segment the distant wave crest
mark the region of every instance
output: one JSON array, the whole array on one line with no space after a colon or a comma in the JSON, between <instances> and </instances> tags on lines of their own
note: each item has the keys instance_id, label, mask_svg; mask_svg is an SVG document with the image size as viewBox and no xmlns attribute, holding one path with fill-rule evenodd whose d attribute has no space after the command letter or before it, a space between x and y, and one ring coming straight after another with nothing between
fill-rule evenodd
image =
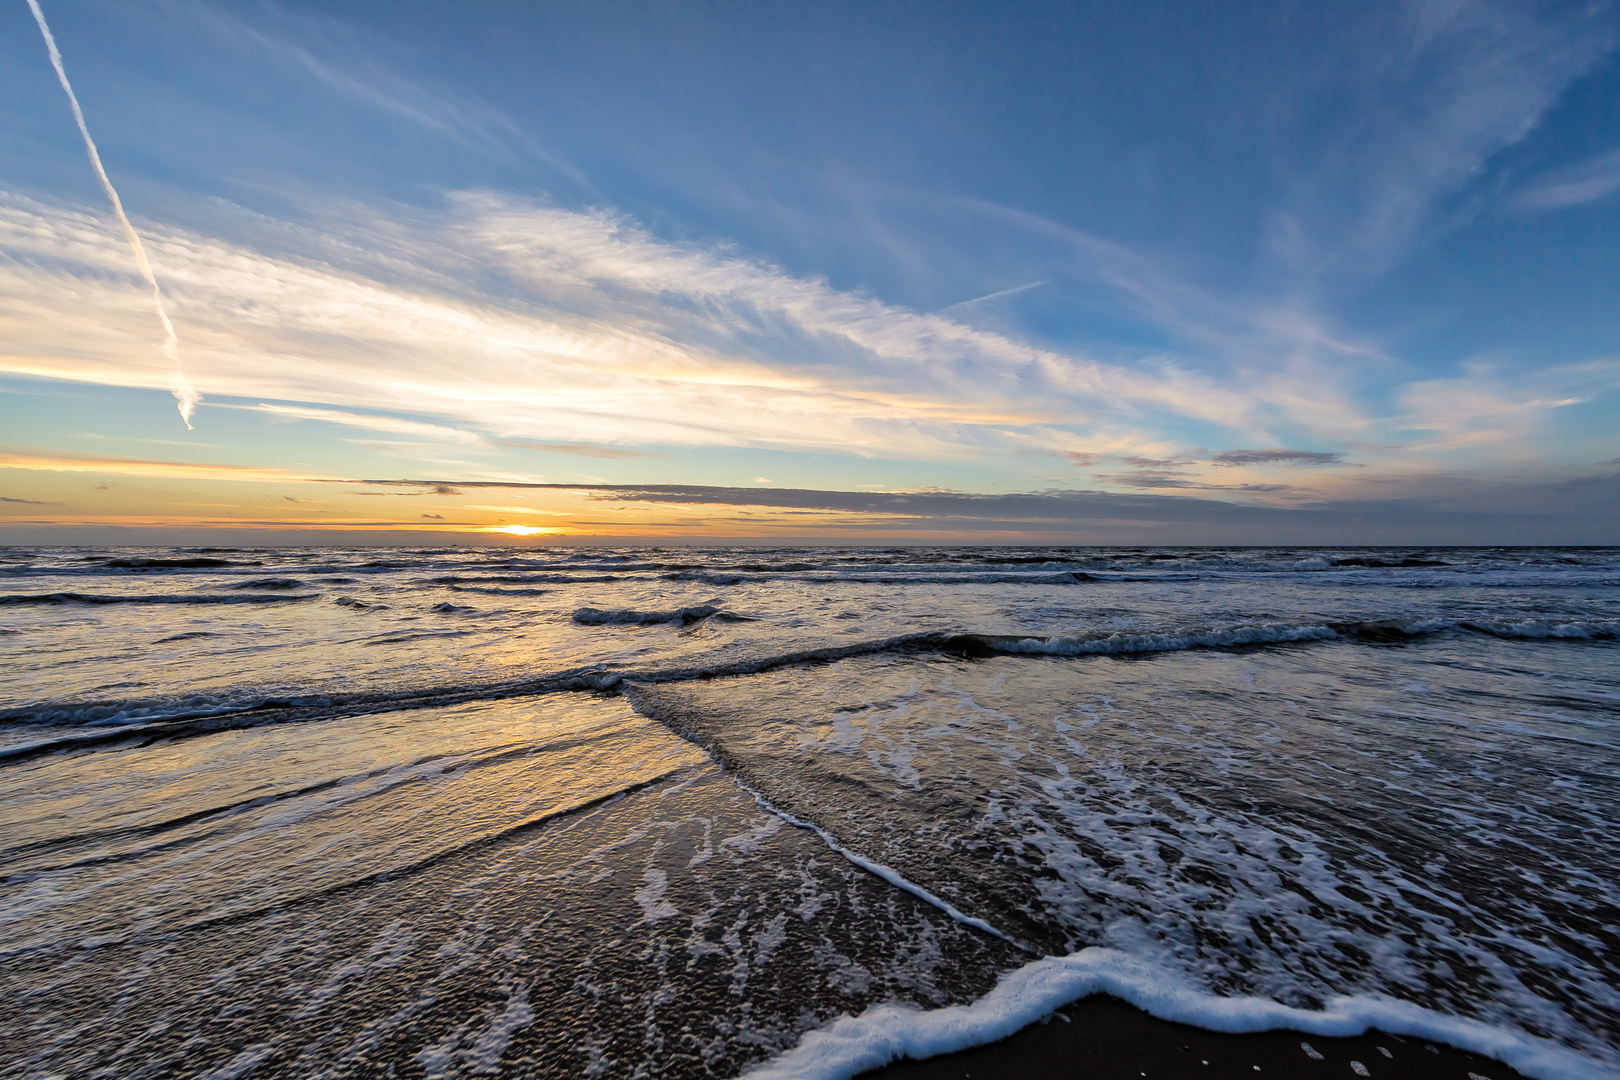
<instances>
[{"instance_id":1,"label":"distant wave crest","mask_svg":"<svg viewBox=\"0 0 1620 1080\"><path fill-rule=\"evenodd\" d=\"M0 595L0 606L75 604L100 605L131 604L138 605L165 604L255 604L293 602L312 598L313 594L293 595L271 595L253 594L229 595L189 594L114 595L67 592Z\"/></svg>"}]
</instances>

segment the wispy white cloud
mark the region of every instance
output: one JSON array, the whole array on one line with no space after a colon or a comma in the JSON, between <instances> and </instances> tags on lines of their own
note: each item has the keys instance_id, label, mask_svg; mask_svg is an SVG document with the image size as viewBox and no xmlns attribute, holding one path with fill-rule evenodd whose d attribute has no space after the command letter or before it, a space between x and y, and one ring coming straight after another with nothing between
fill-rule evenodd
<instances>
[{"instance_id":1,"label":"wispy white cloud","mask_svg":"<svg viewBox=\"0 0 1620 1080\"><path fill-rule=\"evenodd\" d=\"M971 198L934 196L960 214L971 214L1046 244L1068 273L1096 285L1121 316L1156 327L1180 345L1176 354L1138 362L1138 369L1152 369L1228 406L1227 415L1241 418L1232 423L1267 441L1282 440L1290 431L1305 430L1331 442L1360 438L1374 417L1359 399L1369 376L1385 378L1396 363L1381 347L1334 327L1333 320L1299 297L1232 284L1223 293L1194 284L1164 257L1154 258L1116 242L1019 209ZM1224 395L1236 390L1242 399L1233 402Z\"/></svg>"},{"instance_id":2,"label":"wispy white cloud","mask_svg":"<svg viewBox=\"0 0 1620 1080\"><path fill-rule=\"evenodd\" d=\"M1512 203L1516 208L1527 211L1544 211L1559 210L1603 199L1620 190L1620 148L1576 165L1544 174L1513 197Z\"/></svg>"},{"instance_id":3,"label":"wispy white cloud","mask_svg":"<svg viewBox=\"0 0 1620 1080\"><path fill-rule=\"evenodd\" d=\"M452 443L528 450L604 459L628 459L658 457L662 454L623 448L576 443L552 443L520 438L492 438L477 432L391 415L364 414L324 408L263 403L248 405L213 401L208 407L258 412L289 421L314 421L411 436L434 443ZM386 446L393 449L417 447L421 444L396 442L387 443L365 442L369 446ZM137 440L148 442L163 442L174 445L206 445L172 440ZM87 438L107 438L99 435L82 435Z\"/></svg>"},{"instance_id":4,"label":"wispy white cloud","mask_svg":"<svg viewBox=\"0 0 1620 1080\"><path fill-rule=\"evenodd\" d=\"M1484 450L1499 461L1523 461L1533 450L1532 435L1548 426L1555 410L1584 403L1609 394L1620 393L1620 358L1606 358L1530 371L1506 371L1486 362L1472 362L1459 377L1423 380L1400 387L1396 398L1403 411L1396 422L1416 436L1407 445L1417 451L1467 448L1477 456Z\"/></svg>"},{"instance_id":5,"label":"wispy white cloud","mask_svg":"<svg viewBox=\"0 0 1620 1080\"><path fill-rule=\"evenodd\" d=\"M1396 407L1371 405L1330 376L1327 360L1357 350L1306 320L1262 319L1191 289L1123 248L1076 236L1128 290L1232 346L1228 366L1197 370L1170 358L1104 362L1036 346L934 314L920 314L725 251L660 241L619 215L561 210L486 194L463 194L441 211L348 209L307 230L278 225L277 253L172 226L143 225L192 352L194 378L210 398L290 421L323 422L401 436L414 446L513 447L608 458L647 454L646 446L745 446L956 461L1017 452L1069 456L1076 464L1106 457L1171 461L1188 456L1189 430L1238 446L1300 446L1281 421L1313 430L1312 451L1246 451L1263 457L1206 464L1258 468L1324 462L1342 447L1411 444L1410 429L1470 431L1472 438L1516 438L1525 431L1491 423L1503 402L1542 401L1545 378L1498 379L1491 396L1452 394L1445 409L1432 405L1435 379L1395 393ZM84 210L0 196L0 370L115 385L162 387L168 372L139 346L140 294L107 240L108 221ZM1246 363L1240 347L1272 325L1293 344ZM1442 453L1456 441L1436 434L1427 442ZM1208 485L1231 477L1199 473L1190 480ZM1608 386L1601 363L1586 383ZM1247 491L1277 489L1261 475Z\"/></svg>"},{"instance_id":6,"label":"wispy white cloud","mask_svg":"<svg viewBox=\"0 0 1620 1080\"><path fill-rule=\"evenodd\" d=\"M625 448L577 443L554 443L528 439L494 439L493 444L503 447L609 460L619 460L653 458L666 456L661 452L649 452Z\"/></svg>"},{"instance_id":7,"label":"wispy white cloud","mask_svg":"<svg viewBox=\"0 0 1620 1080\"><path fill-rule=\"evenodd\" d=\"M204 236L152 226L154 257L173 284L176 309L195 348L197 377L212 395L317 402L348 415L282 413L378 428L383 423L353 407L439 416L479 435L569 444L769 445L908 454L964 454L999 429L1077 423L1100 426L1147 411L1241 424L1242 394L1174 370L1141 370L1052 353L936 315L919 315L724 253L659 242L618 217L519 204L487 195L467 195L441 215L351 221L352 247L311 244L333 262L273 256ZM0 270L9 341L33 343L3 362L8 370L150 386L156 373L131 351L130 301L120 268L107 256L104 223L94 215L11 197L0 210L0 246L11 258ZM482 294L455 271L468 264L499 269L517 295ZM64 308L85 312L84 326L64 327Z\"/></svg>"},{"instance_id":8,"label":"wispy white cloud","mask_svg":"<svg viewBox=\"0 0 1620 1080\"><path fill-rule=\"evenodd\" d=\"M1490 158L1525 138L1564 91L1616 45L1612 5L1600 2L1556 11L1502 0L1407 0L1391 23L1377 26L1374 39L1349 42L1338 52L1343 64L1326 66L1297 98L1306 103L1335 102L1344 115L1325 146L1306 157L1280 164L1291 192L1272 220L1270 252L1281 274L1317 286L1326 278L1358 278L1381 272L1407 254L1416 241L1451 224L1439 206L1481 174Z\"/></svg>"},{"instance_id":9,"label":"wispy white cloud","mask_svg":"<svg viewBox=\"0 0 1620 1080\"><path fill-rule=\"evenodd\" d=\"M1231 426L1256 433L1246 445L1297 445L1301 439L1338 448L1386 441L1399 422L1385 401L1413 396L1399 387L1413 372L1387 345L1345 328L1332 314L1345 295L1387 271L1425 242L1466 218L1452 204L1477 180L1495 155L1526 138L1567 89L1617 44L1610 3L1554 11L1493 0L1405 0L1393 9L1371 8L1331 57L1276 100L1298 128L1280 141L1292 155L1275 163L1281 194L1270 210L1270 237L1253 278L1241 273L1214 287L1199 287L1168 260L1017 209L959 198L960 208L1068 250L1064 270L1098 285L1128 317L1160 329L1180 346L1161 369L1246 397ZM1547 180L1525 198L1547 202L1600 197L1620 185L1620 160L1607 156ZM1525 433L1479 422L1474 438L1512 440Z\"/></svg>"},{"instance_id":10,"label":"wispy white cloud","mask_svg":"<svg viewBox=\"0 0 1620 1080\"><path fill-rule=\"evenodd\" d=\"M289 420L310 420L356 427L371 430L410 435L431 440L464 443L481 443L485 440L477 434L454 428L391 416L363 414L331 409L261 403L254 405L238 405L223 403L213 403L214 407L250 410Z\"/></svg>"},{"instance_id":11,"label":"wispy white cloud","mask_svg":"<svg viewBox=\"0 0 1620 1080\"><path fill-rule=\"evenodd\" d=\"M186 479L241 481L260 483L293 483L310 481L311 475L277 467L187 462L172 462L21 451L0 450L0 468L75 473L108 474Z\"/></svg>"},{"instance_id":12,"label":"wispy white cloud","mask_svg":"<svg viewBox=\"0 0 1620 1080\"><path fill-rule=\"evenodd\" d=\"M111 441L152 445L182 446L194 449L199 448L224 448L224 444L204 442L194 439L164 439L124 436L115 436L102 433L88 432L78 432L73 434L71 438L95 441Z\"/></svg>"},{"instance_id":13,"label":"wispy white cloud","mask_svg":"<svg viewBox=\"0 0 1620 1080\"><path fill-rule=\"evenodd\" d=\"M261 55L283 69L314 80L348 102L428 131L469 149L497 158L524 158L542 165L586 194L596 194L593 184L574 164L543 146L499 109L446 85L429 83L419 74L405 75L392 60L399 46L321 12L266 5L242 13L194 0L152 0L162 11L161 18L185 22L209 36L219 46L243 56Z\"/></svg>"}]
</instances>

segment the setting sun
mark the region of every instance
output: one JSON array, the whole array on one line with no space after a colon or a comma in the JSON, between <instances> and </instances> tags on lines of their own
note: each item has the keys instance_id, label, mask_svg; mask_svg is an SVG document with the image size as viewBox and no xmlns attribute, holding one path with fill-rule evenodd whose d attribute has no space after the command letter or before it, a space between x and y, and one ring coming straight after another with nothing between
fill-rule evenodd
<instances>
[{"instance_id":1,"label":"setting sun","mask_svg":"<svg viewBox=\"0 0 1620 1080\"><path fill-rule=\"evenodd\" d=\"M556 528L540 527L517 524L491 527L485 531L518 536L531 536L543 534L561 534L563 530Z\"/></svg>"}]
</instances>

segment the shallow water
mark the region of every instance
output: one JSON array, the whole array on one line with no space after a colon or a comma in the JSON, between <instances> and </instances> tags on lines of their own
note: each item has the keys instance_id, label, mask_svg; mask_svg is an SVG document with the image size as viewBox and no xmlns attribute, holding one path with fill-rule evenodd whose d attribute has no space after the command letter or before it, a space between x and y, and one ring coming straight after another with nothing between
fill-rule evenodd
<instances>
[{"instance_id":1,"label":"shallow water","mask_svg":"<svg viewBox=\"0 0 1620 1080\"><path fill-rule=\"evenodd\" d=\"M1532 1075L1609 1075L1620 1068L1620 553L1612 549L977 549L881 550L45 550L0 552L0 949L8 1046L0 1075L370 1075L694 1075L733 1075L846 1014L903 1026L912 1012L979 1000L1001 976L1062 956L1172 991L1184 1018L1227 1028L1283 1010L1399 1009L1460 1042L1498 1032L1492 1051ZM839 1072L808 1043L777 1065L810 1076Z\"/></svg>"}]
</instances>

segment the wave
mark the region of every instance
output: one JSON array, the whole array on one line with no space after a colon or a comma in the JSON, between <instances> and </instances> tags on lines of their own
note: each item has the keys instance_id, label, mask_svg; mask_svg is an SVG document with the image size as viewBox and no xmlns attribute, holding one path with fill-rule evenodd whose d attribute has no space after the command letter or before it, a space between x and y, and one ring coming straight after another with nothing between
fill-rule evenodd
<instances>
[{"instance_id":1,"label":"wave","mask_svg":"<svg viewBox=\"0 0 1620 1080\"><path fill-rule=\"evenodd\" d=\"M452 591L478 594L504 596L533 596L546 595L556 591L551 589L533 589L489 587L458 585L448 585Z\"/></svg>"},{"instance_id":2,"label":"wave","mask_svg":"<svg viewBox=\"0 0 1620 1080\"><path fill-rule=\"evenodd\" d=\"M1457 623L1460 628L1497 637L1525 639L1614 640L1620 637L1620 621L1572 622L1554 622L1539 620L1527 620L1514 623L1466 621Z\"/></svg>"},{"instance_id":3,"label":"wave","mask_svg":"<svg viewBox=\"0 0 1620 1080\"><path fill-rule=\"evenodd\" d=\"M126 595L91 594L71 592L57 592L44 594L24 594L0 595L0 606L31 605L54 605L72 603L92 605L130 604L135 605L173 604L241 604L294 602L313 598L313 594L287 596L246 594L242 595L178 594Z\"/></svg>"},{"instance_id":4,"label":"wave","mask_svg":"<svg viewBox=\"0 0 1620 1080\"><path fill-rule=\"evenodd\" d=\"M1059 548L986 548L823 549L599 550L552 556L490 558L469 548L434 551L398 550L383 556L352 550L257 550L171 549L170 553L69 553L43 550L0 558L0 577L157 574L205 572L240 573L251 567L274 567L273 573L298 576L339 573L367 576L408 574L430 584L577 584L631 580L707 581L719 586L776 580L820 580L876 585L1066 584L1094 580L1117 581L1127 573L1157 581L1174 575L1225 576L1317 574L1324 571L1346 585L1480 585L1479 574L1506 575L1516 585L1563 585L1567 582L1525 579L1576 573L1581 586L1592 570L1613 575L1620 549L1378 548Z\"/></svg>"},{"instance_id":5,"label":"wave","mask_svg":"<svg viewBox=\"0 0 1620 1080\"><path fill-rule=\"evenodd\" d=\"M506 577L485 579L473 578L461 578L453 579L443 577L429 580L432 584L452 585L464 582L477 583L483 581L556 585L614 583L637 579L621 573L588 574L566 573L561 574L536 571L517 578Z\"/></svg>"},{"instance_id":6,"label":"wave","mask_svg":"<svg viewBox=\"0 0 1620 1080\"><path fill-rule=\"evenodd\" d=\"M659 667L625 668L600 663L496 683L427 687L387 692L283 694L245 697L234 701L191 697L174 701L40 702L0 710L0 723L81 729L75 734L0 748L0 761L16 761L59 750L134 737L174 737L266 723L293 722L400 709L422 708L559 691L615 691L627 685L732 677L883 652L936 652L968 657L1013 656L1077 657L1253 647L1335 641L1394 645L1445 633L1476 633L1502 640L1600 642L1620 640L1620 621L1491 623L1447 620L1383 620L1308 624L1263 624L1085 637L1047 637L929 631L834 645L818 645L716 661L713 653ZM689 625L708 619L746 621L750 618L709 605L656 611L582 608L572 618L584 625ZM223 599L281 600L303 597L243 597ZM371 641L371 645L408 639L387 636ZM413 636L445 636L444 630Z\"/></svg>"},{"instance_id":7,"label":"wave","mask_svg":"<svg viewBox=\"0 0 1620 1080\"><path fill-rule=\"evenodd\" d=\"M1522 621L1514 624L1464 620L1408 620L1386 619L1308 624L1260 624L1198 630L1114 634L1090 637L992 635L976 633L949 635L942 644L945 650L971 656L1018 654L1057 656L1103 655L1228 648L1313 641L1348 640L1379 644L1401 643L1448 632L1471 632L1504 639L1543 640L1614 640L1620 637L1620 621L1580 622Z\"/></svg>"},{"instance_id":8,"label":"wave","mask_svg":"<svg viewBox=\"0 0 1620 1080\"><path fill-rule=\"evenodd\" d=\"M980 565L1038 565L1053 570L1048 573L965 569L957 563L897 563L885 559L883 571L872 567L854 568L843 564L850 560L829 560L818 563L797 562L771 563L677 563L657 562L603 565L602 569L614 572L615 577L595 578L572 574L546 573L555 567L537 566L522 577L476 578L450 576L431 579L432 583L449 585L483 581L492 582L537 581L567 583L613 580L640 573L656 573L661 581L708 581L731 585L746 581L801 580L887 584L957 584L1004 583L1070 584L1093 579L1083 571L1072 568L1078 560L1044 559L983 560Z\"/></svg>"},{"instance_id":9,"label":"wave","mask_svg":"<svg viewBox=\"0 0 1620 1080\"><path fill-rule=\"evenodd\" d=\"M1096 582L1102 579L1081 571L1065 571L1053 573L998 573L994 572L964 573L954 568L938 571L875 574L867 572L851 572L841 567L806 567L804 572L771 572L773 568L730 568L748 570L751 576L712 570L683 570L659 575L665 581L705 583L722 586L732 586L748 582L764 582L778 580L822 584L863 584L896 586L925 585L1017 584L1022 585L1067 585Z\"/></svg>"},{"instance_id":10,"label":"wave","mask_svg":"<svg viewBox=\"0 0 1620 1080\"><path fill-rule=\"evenodd\" d=\"M1334 630L1344 637L1375 643L1393 643L1449 632L1475 633L1503 639L1534 640L1560 639L1602 641L1620 637L1620 621L1581 621L1521 620L1516 622L1448 619L1385 619L1331 624Z\"/></svg>"},{"instance_id":11,"label":"wave","mask_svg":"<svg viewBox=\"0 0 1620 1080\"><path fill-rule=\"evenodd\" d=\"M105 567L120 569L143 569L166 568L207 569L230 567L263 566L262 561L236 561L210 557L170 558L121 557L105 560L95 559Z\"/></svg>"},{"instance_id":12,"label":"wave","mask_svg":"<svg viewBox=\"0 0 1620 1080\"><path fill-rule=\"evenodd\" d=\"M745 577L736 575L703 571L682 570L678 572L660 574L661 580L686 583L699 583L720 586L734 586L744 583Z\"/></svg>"},{"instance_id":13,"label":"wave","mask_svg":"<svg viewBox=\"0 0 1620 1080\"><path fill-rule=\"evenodd\" d=\"M661 610L605 609L590 607L580 608L573 613L572 620L582 625L651 625L675 623L689 625L704 619L714 618L719 621L738 622L755 620L708 604Z\"/></svg>"},{"instance_id":14,"label":"wave","mask_svg":"<svg viewBox=\"0 0 1620 1080\"><path fill-rule=\"evenodd\" d=\"M478 576L474 577L449 575L427 579L428 584L440 585L456 588L472 585L527 584L534 580L533 575Z\"/></svg>"},{"instance_id":15,"label":"wave","mask_svg":"<svg viewBox=\"0 0 1620 1080\"><path fill-rule=\"evenodd\" d=\"M197 696L175 699L31 703L0 710L0 724L13 724L44 728L112 729L120 736L137 731L160 728L168 724L203 720L264 711L337 707L364 703L365 695L330 695L315 693L301 696L264 694L232 700ZM23 746L0 747L0 758L11 756ZM406 695L376 695L376 701L403 700ZM195 635L187 634L164 640L189 640Z\"/></svg>"},{"instance_id":16,"label":"wave","mask_svg":"<svg viewBox=\"0 0 1620 1080\"><path fill-rule=\"evenodd\" d=\"M227 700L192 697L175 701L148 700L119 702L42 702L0 710L0 724L76 729L73 733L0 748L0 762L15 762L54 752L131 739L176 738L262 724L300 722L404 709L426 708L563 691L614 691L627 682L652 683L746 675L797 664L828 662L859 655L907 649L925 650L939 646L944 636L934 633L919 633L840 645L815 647L718 663L697 662L663 668L618 671L600 663L517 680L462 686L425 687L393 692L315 693L301 696L269 695Z\"/></svg>"},{"instance_id":17,"label":"wave","mask_svg":"<svg viewBox=\"0 0 1620 1080\"><path fill-rule=\"evenodd\" d=\"M1088 571L1111 571L1167 568L1172 571L1189 569L1276 572L1314 572L1337 569L1436 569L1456 567L1456 563L1432 557L1392 554L1338 558L1320 554L1286 554L1246 557L1225 553L1131 554L1091 552L1083 554L1013 556L959 555L913 558L839 556L812 562L728 562L686 563L632 562L611 565L614 570L623 573L663 571L666 578L676 578L688 572L727 575L795 575L803 573L837 574L839 580L866 580L860 575L875 570L891 571L882 580L901 574L917 576L920 581L958 580L979 581L994 576L996 567L1025 567L1052 571L1055 577L1069 572L1083 579ZM1011 580L1038 580L1037 575L1024 571L1006 575ZM975 573L974 566L987 568Z\"/></svg>"},{"instance_id":18,"label":"wave","mask_svg":"<svg viewBox=\"0 0 1620 1080\"><path fill-rule=\"evenodd\" d=\"M944 643L947 649L968 655L1021 654L1060 656L1099 655L1170 651L1333 639L1340 635L1330 626L1260 625L1199 632L1177 633L1117 634L1092 638L1050 637L1021 637L977 634L954 635Z\"/></svg>"},{"instance_id":19,"label":"wave","mask_svg":"<svg viewBox=\"0 0 1620 1080\"><path fill-rule=\"evenodd\" d=\"M1411 1003L1375 996L1336 997L1319 1011L1296 1008L1258 997L1220 997L1190 984L1185 978L1128 953L1096 946L1070 955L1039 959L1004 976L988 994L971 1004L926 1011L893 1004L873 1006L857 1017L845 1015L823 1029L808 1032L797 1046L744 1072L746 1080L842 1080L904 1058L923 1059L1001 1040L1072 1001L1101 992L1119 998L1158 1018L1229 1034L1284 1029L1327 1037L1355 1036L1374 1029L1443 1043L1495 1059L1537 1080L1597 1080L1615 1075L1613 1063L1600 1062L1548 1040L1433 1011Z\"/></svg>"},{"instance_id":20,"label":"wave","mask_svg":"<svg viewBox=\"0 0 1620 1080\"><path fill-rule=\"evenodd\" d=\"M929 584L996 584L1063 585L1098 582L1098 577L1075 570L1055 573L954 573L948 572L921 574L841 574L826 580L869 584L902 585Z\"/></svg>"}]
</instances>

